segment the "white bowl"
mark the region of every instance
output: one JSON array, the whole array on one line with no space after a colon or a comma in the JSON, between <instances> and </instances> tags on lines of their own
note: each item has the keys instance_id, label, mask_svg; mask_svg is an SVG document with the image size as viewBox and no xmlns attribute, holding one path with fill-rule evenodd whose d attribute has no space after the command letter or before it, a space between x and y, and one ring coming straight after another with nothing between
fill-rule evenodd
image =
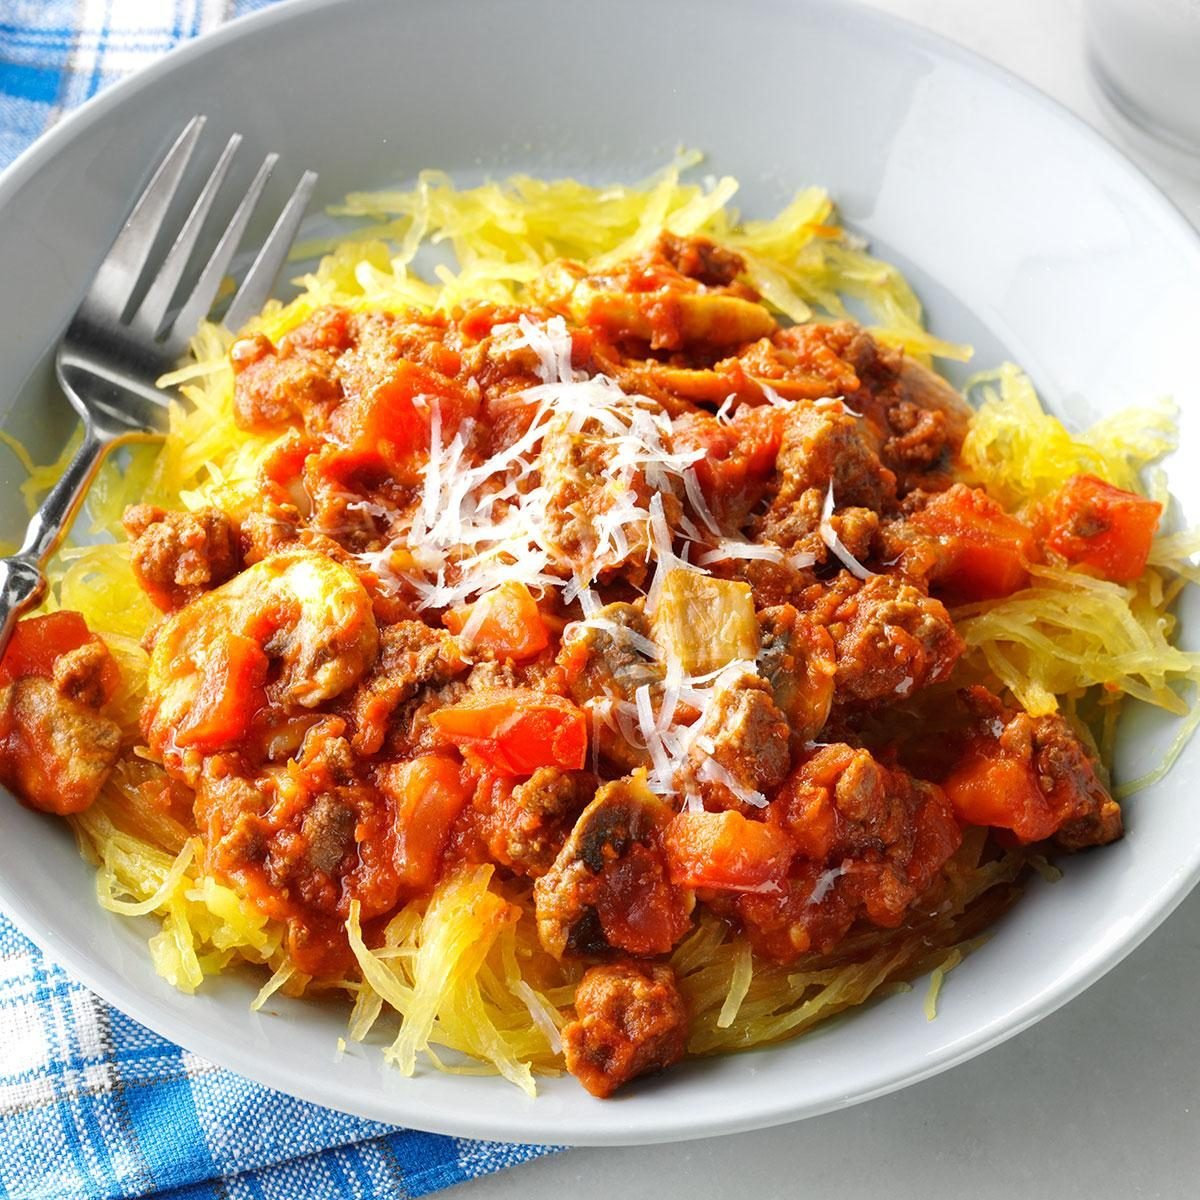
<instances>
[{"instance_id":1,"label":"white bowl","mask_svg":"<svg viewBox=\"0 0 1200 1200\"><path fill-rule=\"evenodd\" d=\"M1200 248L1192 231L1153 187L1110 146L1044 97L969 54L896 21L848 5L780 0L615 0L578 6L547 0L303 1L270 9L184 49L85 107L34 147L0 180L0 275L6 295L0 331L0 395L13 405L5 421L43 455L59 448L71 421L49 382L47 355L151 162L190 113L208 112L212 142L237 127L256 149L283 151L282 192L303 166L321 171L321 201L442 166L464 179L522 171L633 181L663 163L681 143L707 150L714 170L739 176L745 211L770 214L806 182L828 186L849 222L910 274L939 333L976 344L978 366L1010 357L1025 365L1057 412L1076 422L1164 393L1195 399L1194 341L1200 325ZM279 1000L270 1015L247 1010L259 981L243 975L212 981L190 999L155 976L143 943L149 925L117 919L95 905L92 879L65 826L6 801L0 845L0 903L47 952L121 1009L200 1054L284 1091L365 1116L446 1133L546 1142L629 1143L688 1138L765 1126L849 1105L926 1077L1002 1041L1063 1004L1121 959L1177 905L1200 872L1200 806L1194 799L1200 744L1192 745L1166 780L1128 805L1129 837L1111 848L1071 860L1058 886L1034 885L985 946L949 979L937 1021L924 1020L921 990L874 1005L781 1048L686 1064L607 1103L590 1098L570 1076L544 1081L536 1102L497 1079L395 1074L371 1046L335 1053L345 1014L335 1007ZM1157 761L1171 724L1137 713L1122 735L1118 770L1126 778ZM1186 512L1199 512L1200 474L1173 464L1170 481ZM15 536L23 514L11 487L0 498L0 531ZM1184 417L1182 462L1196 455L1197 428Z\"/></svg>"}]
</instances>

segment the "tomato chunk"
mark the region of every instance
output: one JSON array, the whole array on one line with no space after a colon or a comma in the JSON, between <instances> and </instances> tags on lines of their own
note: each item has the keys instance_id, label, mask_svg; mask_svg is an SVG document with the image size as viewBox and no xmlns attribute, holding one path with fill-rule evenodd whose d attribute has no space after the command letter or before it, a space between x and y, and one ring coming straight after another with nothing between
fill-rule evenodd
<instances>
[{"instance_id":1,"label":"tomato chunk","mask_svg":"<svg viewBox=\"0 0 1200 1200\"><path fill-rule=\"evenodd\" d=\"M403 480L416 482L429 451L435 408L446 441L465 419L475 414L479 404L450 379L407 360L399 360L385 380L368 393L348 399L335 410L329 423L334 436L348 448L347 452L362 467L381 466Z\"/></svg>"},{"instance_id":2,"label":"tomato chunk","mask_svg":"<svg viewBox=\"0 0 1200 1200\"><path fill-rule=\"evenodd\" d=\"M970 749L942 786L958 817L966 824L1011 830L1025 844L1053 836L1061 820L1039 785L1037 776L1029 763L1015 758L991 755Z\"/></svg>"},{"instance_id":3,"label":"tomato chunk","mask_svg":"<svg viewBox=\"0 0 1200 1200\"><path fill-rule=\"evenodd\" d=\"M794 853L792 841L781 828L748 818L731 810L720 812L684 812L675 817L667 831L665 841L672 883L686 887L746 891L760 890L784 877Z\"/></svg>"},{"instance_id":4,"label":"tomato chunk","mask_svg":"<svg viewBox=\"0 0 1200 1200\"><path fill-rule=\"evenodd\" d=\"M910 518L909 524L914 530L936 540L941 553L930 574L930 579L943 594L957 601L983 600L1006 596L1024 586L1028 580L1026 565L1032 556L1034 543L1032 531L979 489L959 485L933 497L924 508Z\"/></svg>"},{"instance_id":5,"label":"tomato chunk","mask_svg":"<svg viewBox=\"0 0 1200 1200\"><path fill-rule=\"evenodd\" d=\"M536 656L549 645L549 634L535 600L527 586L519 581L509 581L487 593L472 605L464 605L446 612L443 621L452 633L459 634L467 629L472 647L491 651L499 658L510 658L519 661Z\"/></svg>"},{"instance_id":6,"label":"tomato chunk","mask_svg":"<svg viewBox=\"0 0 1200 1200\"><path fill-rule=\"evenodd\" d=\"M389 764L380 771L379 784L395 805L395 832L394 867L401 886L420 890L428 888L436 881L451 828L470 797L471 789L464 780L462 766L447 754L430 753L408 762Z\"/></svg>"},{"instance_id":7,"label":"tomato chunk","mask_svg":"<svg viewBox=\"0 0 1200 1200\"><path fill-rule=\"evenodd\" d=\"M587 752L587 717L581 709L563 697L526 688L487 689L433 713L430 721L443 739L459 747L466 755L504 774L526 775L548 765L575 771L584 768Z\"/></svg>"},{"instance_id":8,"label":"tomato chunk","mask_svg":"<svg viewBox=\"0 0 1200 1200\"><path fill-rule=\"evenodd\" d=\"M1091 567L1113 582L1132 582L1143 573L1162 511L1162 504L1116 487L1092 476L1080 475L1069 480L1050 502L1046 545L1073 563Z\"/></svg>"},{"instance_id":9,"label":"tomato chunk","mask_svg":"<svg viewBox=\"0 0 1200 1200\"><path fill-rule=\"evenodd\" d=\"M706 455L693 465L704 499L719 521L735 520L749 512L761 497L776 463L783 432L783 411L779 407L764 406L741 406L728 426L706 413L687 414L677 419L673 443L676 450L703 449Z\"/></svg>"},{"instance_id":10,"label":"tomato chunk","mask_svg":"<svg viewBox=\"0 0 1200 1200\"><path fill-rule=\"evenodd\" d=\"M256 640L231 633L217 643L204 664L201 682L193 706L178 728L175 739L178 745L209 752L229 745L244 737L255 713L265 702L264 685L268 668L268 658Z\"/></svg>"},{"instance_id":11,"label":"tomato chunk","mask_svg":"<svg viewBox=\"0 0 1200 1200\"><path fill-rule=\"evenodd\" d=\"M79 612L64 610L19 621L13 631L0 663L0 686L9 683L16 679L31 676L52 677L55 660L60 656L93 640L93 636Z\"/></svg>"},{"instance_id":12,"label":"tomato chunk","mask_svg":"<svg viewBox=\"0 0 1200 1200\"><path fill-rule=\"evenodd\" d=\"M61 610L56 612L19 621L13 631L0 663L0 686L4 686L19 678L37 676L52 679L56 660L61 656L84 645L101 641L88 628L82 615L75 611ZM120 682L120 670L115 660L105 654L99 677L100 692L104 701L110 700Z\"/></svg>"}]
</instances>

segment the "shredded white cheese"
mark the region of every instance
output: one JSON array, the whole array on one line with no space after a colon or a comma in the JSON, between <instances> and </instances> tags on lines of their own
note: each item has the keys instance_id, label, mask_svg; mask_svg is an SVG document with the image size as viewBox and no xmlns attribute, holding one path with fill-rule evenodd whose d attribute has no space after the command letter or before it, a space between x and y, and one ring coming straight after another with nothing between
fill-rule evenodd
<instances>
[{"instance_id":1,"label":"shredded white cheese","mask_svg":"<svg viewBox=\"0 0 1200 1200\"><path fill-rule=\"evenodd\" d=\"M568 639L574 631L581 629L593 629L604 632L620 644L628 645L650 661L659 661L662 656L661 648L649 638L633 629L614 620L598 615L586 617L583 621L569 623L563 630L564 641Z\"/></svg>"},{"instance_id":2,"label":"shredded white cheese","mask_svg":"<svg viewBox=\"0 0 1200 1200\"><path fill-rule=\"evenodd\" d=\"M723 537L723 531L710 509L701 489L694 467L688 466L681 472L681 476L687 498L694 512L713 534L719 537Z\"/></svg>"},{"instance_id":3,"label":"shredded white cheese","mask_svg":"<svg viewBox=\"0 0 1200 1200\"><path fill-rule=\"evenodd\" d=\"M635 703L616 701L611 706L619 729L630 745L646 749L651 758L652 769L646 778L650 789L660 795L671 796L683 790L687 807L694 810L697 806L691 802L693 777L699 781L720 783L746 803L759 807L767 803L765 795L744 787L712 757L715 747L710 737L702 732L711 706L720 688L731 685L746 675L757 675L757 664L748 660L735 660L717 670L698 677L685 674L678 662L670 663L660 688L657 711L654 704L654 688L647 683L635 691ZM681 703L697 713L696 718L687 724L677 723L676 719ZM635 728L629 729L623 719L636 721Z\"/></svg>"},{"instance_id":4,"label":"shredded white cheese","mask_svg":"<svg viewBox=\"0 0 1200 1200\"><path fill-rule=\"evenodd\" d=\"M523 313L519 318L518 325L521 336L516 341L531 348L538 357L539 362L535 370L544 383L570 383L582 379L584 375L575 373L572 363L572 345L570 336L561 317L554 318L544 326L540 326Z\"/></svg>"},{"instance_id":5,"label":"shredded white cheese","mask_svg":"<svg viewBox=\"0 0 1200 1200\"><path fill-rule=\"evenodd\" d=\"M721 764L713 757L705 757L696 773L699 779L709 782L715 782L723 785L741 801L755 807L766 807L767 799L763 793L745 787Z\"/></svg>"},{"instance_id":6,"label":"shredded white cheese","mask_svg":"<svg viewBox=\"0 0 1200 1200\"><path fill-rule=\"evenodd\" d=\"M752 543L743 539L733 538L722 538L717 546L701 555L697 561L701 566L720 561L735 560L758 560L776 563L784 563L785 556L781 548L769 543Z\"/></svg>"},{"instance_id":7,"label":"shredded white cheese","mask_svg":"<svg viewBox=\"0 0 1200 1200\"><path fill-rule=\"evenodd\" d=\"M873 573L857 560L844 545L830 522L834 509L834 498L832 480L829 485L823 505L819 533L823 541L828 548L856 578L864 581L872 577Z\"/></svg>"},{"instance_id":8,"label":"shredded white cheese","mask_svg":"<svg viewBox=\"0 0 1200 1200\"><path fill-rule=\"evenodd\" d=\"M476 637L487 615L487 608L481 600L475 604L467 620L462 627L458 636L463 645L467 647L473 646Z\"/></svg>"},{"instance_id":9,"label":"shredded white cheese","mask_svg":"<svg viewBox=\"0 0 1200 1200\"><path fill-rule=\"evenodd\" d=\"M822 410L832 408L847 415L857 418L861 418L862 414L850 408L841 397L821 397L813 402L815 407Z\"/></svg>"},{"instance_id":10,"label":"shredded white cheese","mask_svg":"<svg viewBox=\"0 0 1200 1200\"><path fill-rule=\"evenodd\" d=\"M581 586L578 590L578 597L582 611L584 612L585 618L590 619L597 615L602 606L602 601L596 592L589 587Z\"/></svg>"},{"instance_id":11,"label":"shredded white cheese","mask_svg":"<svg viewBox=\"0 0 1200 1200\"><path fill-rule=\"evenodd\" d=\"M396 510L379 502L359 497L345 504L346 511L360 513L378 519L390 519L396 515Z\"/></svg>"},{"instance_id":12,"label":"shredded white cheese","mask_svg":"<svg viewBox=\"0 0 1200 1200\"><path fill-rule=\"evenodd\" d=\"M690 490L684 473L705 454L703 450L670 451L671 418L648 398L623 391L615 381L603 375L587 376L572 366L570 332L561 316L539 324L522 315L516 328L518 343L534 350L540 383L524 390L519 398L537 407L525 435L481 461L473 446L474 422L465 419L445 445L439 405L430 403L430 448L416 512L394 529L390 545L360 557L386 587L409 587L423 609L447 607L469 600L511 579L536 587L562 587L567 603L582 595L597 571L626 559L632 545L650 542L660 567L664 557L675 567L687 562L674 554L661 496ZM586 569L564 580L558 553L546 529L545 515L551 496L539 481L539 450L550 432L597 441L605 467L606 504L593 523L597 546ZM375 570L400 546L410 551L415 571ZM640 504L635 484L640 478L653 495L648 509Z\"/></svg>"},{"instance_id":13,"label":"shredded white cheese","mask_svg":"<svg viewBox=\"0 0 1200 1200\"><path fill-rule=\"evenodd\" d=\"M648 555L652 553L656 561L656 567L650 588L647 593L646 614L652 616L657 606L665 580L670 571L678 569L697 570L687 559L676 554L673 547L673 536L665 516L662 494L657 492L650 498L649 511L649 538Z\"/></svg>"}]
</instances>

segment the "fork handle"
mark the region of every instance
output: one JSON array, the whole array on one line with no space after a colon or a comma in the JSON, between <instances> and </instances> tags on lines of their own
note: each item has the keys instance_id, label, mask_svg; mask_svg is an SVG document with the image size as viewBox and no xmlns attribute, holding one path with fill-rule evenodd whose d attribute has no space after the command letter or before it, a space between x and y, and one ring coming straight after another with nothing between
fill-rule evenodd
<instances>
[{"instance_id":1,"label":"fork handle","mask_svg":"<svg viewBox=\"0 0 1200 1200\"><path fill-rule=\"evenodd\" d=\"M41 598L47 585L42 568L69 529L84 496L110 443L96 434L90 423L85 423L83 441L63 474L47 495L30 520L23 543L15 555L0 559L0 654L4 650L19 615Z\"/></svg>"}]
</instances>

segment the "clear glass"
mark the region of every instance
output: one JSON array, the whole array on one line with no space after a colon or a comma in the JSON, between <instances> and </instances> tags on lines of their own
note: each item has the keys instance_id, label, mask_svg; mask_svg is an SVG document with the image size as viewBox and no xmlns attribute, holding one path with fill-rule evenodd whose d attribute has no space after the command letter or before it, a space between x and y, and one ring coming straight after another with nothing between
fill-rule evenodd
<instances>
[{"instance_id":1,"label":"clear glass","mask_svg":"<svg viewBox=\"0 0 1200 1200\"><path fill-rule=\"evenodd\" d=\"M1111 104L1128 120L1146 134L1178 152L1200 159L1200 0L1084 0L1089 60L1100 88Z\"/></svg>"}]
</instances>

